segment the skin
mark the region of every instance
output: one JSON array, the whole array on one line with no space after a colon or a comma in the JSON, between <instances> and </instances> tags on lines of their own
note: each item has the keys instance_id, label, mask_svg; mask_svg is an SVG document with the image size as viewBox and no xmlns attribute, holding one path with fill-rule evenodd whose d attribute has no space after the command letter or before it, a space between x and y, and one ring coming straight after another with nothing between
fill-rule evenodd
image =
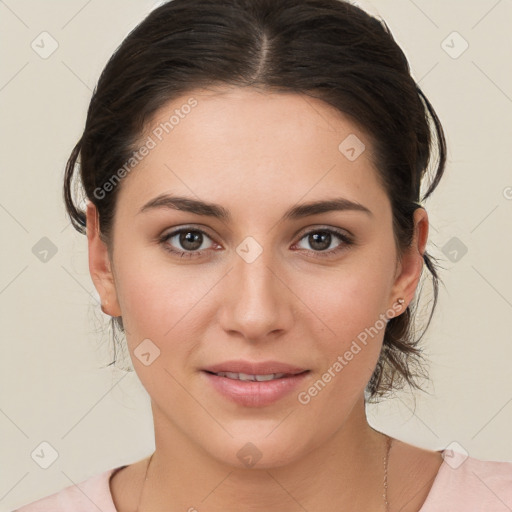
<instances>
[{"instance_id":1,"label":"skin","mask_svg":"<svg viewBox=\"0 0 512 512\"><path fill-rule=\"evenodd\" d=\"M379 358L384 328L306 405L299 403L296 391L265 407L243 407L229 401L206 383L200 368L230 359L279 360L311 370L300 390L307 390L350 346L354 339L403 297L403 311L413 297L419 281L428 234L428 216L424 209L415 210L415 239L399 264L393 237L391 204L379 181L372 159L371 140L354 122L320 100L298 94L268 93L252 89L223 88L214 91L196 90L166 105L157 113L142 140L192 96L199 102L149 153L121 183L113 229L112 255L99 237L96 208L89 202L87 216L90 273L107 315L122 316L134 369L151 398L156 448L145 485L141 511L205 509L210 512L231 510L234 502L245 511L384 510L382 497L385 436L368 425L363 392ZM395 440L390 452L388 497L392 510L419 511L441 463L441 454ZM215 218L164 208L138 213L143 204L165 192L216 203L229 210L234 218L229 223ZM110 483L114 501L119 512L135 511L149 459L143 459L116 473ZM371 210L371 216L359 211L331 211L296 220L279 221L286 210L296 204L340 196L362 204ZM177 235L161 244L157 238L181 227L205 230L200 256L186 259L165 250L165 245L187 252ZM343 248L328 258L306 234L329 228L351 233L355 243L347 246L333 234L328 249ZM337 148L349 134L355 134L367 149L352 162ZM138 345L148 337L161 353L148 367L133 354ZM252 236L264 251L249 264L235 250L247 236ZM246 467L236 453L250 441L262 455L256 466Z\"/></svg>"}]
</instances>

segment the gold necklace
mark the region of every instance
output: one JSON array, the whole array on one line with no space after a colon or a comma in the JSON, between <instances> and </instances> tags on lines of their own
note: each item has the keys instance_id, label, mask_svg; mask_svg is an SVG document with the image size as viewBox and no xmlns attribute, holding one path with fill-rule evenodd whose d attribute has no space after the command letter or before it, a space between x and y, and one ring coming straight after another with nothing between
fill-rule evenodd
<instances>
[{"instance_id":1,"label":"gold necklace","mask_svg":"<svg viewBox=\"0 0 512 512\"><path fill-rule=\"evenodd\" d=\"M387 478L388 476L388 465L389 453L393 439L386 435L386 452L384 458L384 475L383 496L385 507L386 512L389 512L389 506L387 494L388 484ZM153 457L154 452L150 457L146 468L145 477L141 491L137 508L137 512L140 512L140 506L146 481L148 480L148 472L151 461Z\"/></svg>"}]
</instances>

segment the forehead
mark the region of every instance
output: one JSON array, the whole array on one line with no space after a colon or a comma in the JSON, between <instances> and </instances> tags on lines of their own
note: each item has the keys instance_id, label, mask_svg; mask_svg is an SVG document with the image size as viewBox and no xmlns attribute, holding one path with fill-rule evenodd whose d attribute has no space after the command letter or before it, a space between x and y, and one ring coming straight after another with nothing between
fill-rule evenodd
<instances>
[{"instance_id":1,"label":"forehead","mask_svg":"<svg viewBox=\"0 0 512 512\"><path fill-rule=\"evenodd\" d=\"M254 209L258 197L260 208L265 209L267 205L283 204L287 207L292 203L314 200L329 195L344 196L348 199L372 204L386 200L375 170L370 139L356 124L333 107L316 98L296 93L272 93L250 88L226 88L213 90L195 90L176 98L160 109L152 119L139 143L151 147L126 179L124 196L130 196L130 205L139 206L158 194L172 192L227 204L243 202Z\"/></svg>"}]
</instances>

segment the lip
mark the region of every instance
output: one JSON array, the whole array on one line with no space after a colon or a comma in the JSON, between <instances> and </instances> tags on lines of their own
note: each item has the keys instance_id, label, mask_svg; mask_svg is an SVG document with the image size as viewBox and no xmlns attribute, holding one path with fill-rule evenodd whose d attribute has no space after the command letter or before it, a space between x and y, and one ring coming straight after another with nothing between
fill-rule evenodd
<instances>
[{"instance_id":1,"label":"lip","mask_svg":"<svg viewBox=\"0 0 512 512\"><path fill-rule=\"evenodd\" d=\"M292 375L302 373L308 369L276 361L267 361L255 362L240 360L232 360L223 362L204 368L202 369L205 371L215 373L224 372L243 373L253 375L258 375L278 373L283 373Z\"/></svg>"},{"instance_id":2,"label":"lip","mask_svg":"<svg viewBox=\"0 0 512 512\"><path fill-rule=\"evenodd\" d=\"M208 383L218 392L226 398L244 407L263 407L271 404L286 396L299 386L310 372L308 371L268 381L243 381L220 376L204 371L200 373L204 375Z\"/></svg>"}]
</instances>

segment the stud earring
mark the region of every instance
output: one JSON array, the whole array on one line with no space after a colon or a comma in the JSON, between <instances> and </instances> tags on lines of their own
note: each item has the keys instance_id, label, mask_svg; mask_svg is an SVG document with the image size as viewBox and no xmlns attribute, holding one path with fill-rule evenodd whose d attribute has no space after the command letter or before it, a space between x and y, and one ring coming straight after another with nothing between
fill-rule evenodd
<instances>
[{"instance_id":1,"label":"stud earring","mask_svg":"<svg viewBox=\"0 0 512 512\"><path fill-rule=\"evenodd\" d=\"M398 300L397 298L397 301L400 306L404 304L405 300L403 298L399 298Z\"/></svg>"}]
</instances>

